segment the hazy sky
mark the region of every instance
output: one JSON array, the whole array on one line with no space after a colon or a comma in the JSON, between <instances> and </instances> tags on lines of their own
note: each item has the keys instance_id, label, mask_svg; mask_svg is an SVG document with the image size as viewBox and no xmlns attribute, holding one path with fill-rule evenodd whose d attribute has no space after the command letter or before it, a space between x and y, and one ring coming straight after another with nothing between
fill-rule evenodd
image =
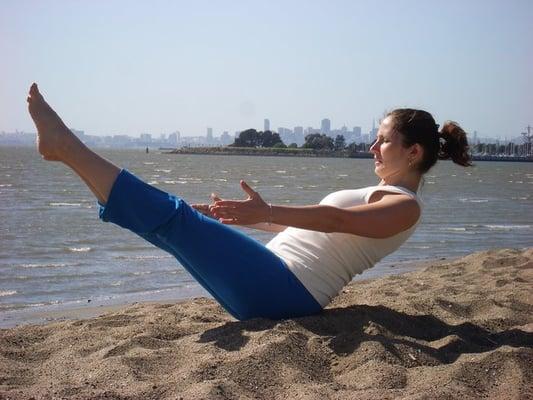
<instances>
[{"instance_id":1,"label":"hazy sky","mask_svg":"<svg viewBox=\"0 0 533 400\"><path fill-rule=\"evenodd\" d=\"M30 83L35 81L68 125L91 134L113 134L168 133L178 130L184 135L205 135L206 127L212 127L217 137L224 129L232 132L252 127L262 129L264 118L270 118L272 127L319 126L321 118L330 117L333 127L362 126L365 133L385 110L404 106L422 108L432 112L439 124L449 118L458 121L469 131L477 130L480 136L518 136L527 124L533 124L533 1L448 0L410 1L311 1L272 0L224 1L38 1L2 0L0 6L0 131L35 131L26 111L25 96Z\"/></svg>"}]
</instances>

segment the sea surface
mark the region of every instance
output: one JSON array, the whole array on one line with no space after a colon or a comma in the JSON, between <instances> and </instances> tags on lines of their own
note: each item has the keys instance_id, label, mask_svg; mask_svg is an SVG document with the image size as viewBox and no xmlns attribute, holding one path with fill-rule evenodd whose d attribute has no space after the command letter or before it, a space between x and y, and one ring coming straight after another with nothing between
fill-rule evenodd
<instances>
[{"instance_id":1,"label":"sea surface","mask_svg":"<svg viewBox=\"0 0 533 400\"><path fill-rule=\"evenodd\" d=\"M99 220L96 200L78 177L61 164L43 161L33 148L0 147L0 327L24 319L24 312L85 305L124 304L138 301L188 298L206 294L174 258L125 230ZM363 274L357 279L407 271L418 261L439 258L452 258L491 248L519 248L533 246L533 163L503 162L478 162L474 168L462 168L448 161L441 162L425 176L425 182L419 193L424 203L422 222L414 235L397 251ZM209 194L216 191L224 198L244 198L238 182L243 178L270 203L291 205L314 204L333 191L363 187L378 184L372 159L352 159L194 155L174 155L153 151L147 154L142 150L98 150L102 155L155 186L178 195L190 203L209 202ZM245 232L265 244L273 234L242 228ZM206 251L216 252L217 248L206 240Z\"/></svg>"}]
</instances>

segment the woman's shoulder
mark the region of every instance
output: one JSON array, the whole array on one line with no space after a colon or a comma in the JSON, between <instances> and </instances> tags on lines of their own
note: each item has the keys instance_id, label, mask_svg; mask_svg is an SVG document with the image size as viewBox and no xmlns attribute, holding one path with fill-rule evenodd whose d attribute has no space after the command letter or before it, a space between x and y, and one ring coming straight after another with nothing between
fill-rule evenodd
<instances>
[{"instance_id":1,"label":"woman's shoulder","mask_svg":"<svg viewBox=\"0 0 533 400\"><path fill-rule=\"evenodd\" d=\"M383 193L387 193L402 194L407 196L415 200L418 204L421 209L424 204L418 194L408 189L401 186L391 185L377 185L375 186L364 188L366 189L365 198L365 203L370 203L372 198L372 200L376 201L376 193L378 198L382 198ZM378 195L381 194L381 196Z\"/></svg>"},{"instance_id":2,"label":"woman's shoulder","mask_svg":"<svg viewBox=\"0 0 533 400\"><path fill-rule=\"evenodd\" d=\"M321 200L320 205L328 205L340 207L348 207L364 203L366 194L370 187L363 187L365 188L353 189L346 189L333 192L329 194Z\"/></svg>"}]
</instances>

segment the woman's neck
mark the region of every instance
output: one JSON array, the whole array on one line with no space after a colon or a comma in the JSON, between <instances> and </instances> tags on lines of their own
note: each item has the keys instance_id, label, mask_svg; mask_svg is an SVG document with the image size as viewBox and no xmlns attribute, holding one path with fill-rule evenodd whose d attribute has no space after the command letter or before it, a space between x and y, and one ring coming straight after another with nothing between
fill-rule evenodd
<instances>
[{"instance_id":1,"label":"woman's neck","mask_svg":"<svg viewBox=\"0 0 533 400\"><path fill-rule=\"evenodd\" d=\"M388 178L381 179L379 185L385 185L400 186L409 190L415 193L417 192L422 176L419 174L412 174L400 177Z\"/></svg>"}]
</instances>

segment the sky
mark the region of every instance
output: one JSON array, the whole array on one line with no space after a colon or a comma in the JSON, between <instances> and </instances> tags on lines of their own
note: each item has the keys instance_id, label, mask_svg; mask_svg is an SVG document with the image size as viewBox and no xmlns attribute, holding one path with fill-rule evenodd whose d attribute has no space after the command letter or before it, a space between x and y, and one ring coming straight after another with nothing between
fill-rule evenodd
<instances>
[{"instance_id":1,"label":"sky","mask_svg":"<svg viewBox=\"0 0 533 400\"><path fill-rule=\"evenodd\" d=\"M533 119L533 1L529 0L425 0L337 0L321 1L311 0L113 1L49 0L45 1L1 0L0 5L0 131L35 131L26 109L25 98L30 84L35 81L68 126L96 135L152 133L156 135L178 131L184 136L206 135L206 127L212 127L215 136L251 128L263 129L263 118L270 118L272 128L320 127L321 118L330 118L332 128L361 126L366 133L386 111L401 107L421 108L431 112L440 125L446 120L456 120L469 132L477 131L480 137L517 137Z\"/></svg>"}]
</instances>

